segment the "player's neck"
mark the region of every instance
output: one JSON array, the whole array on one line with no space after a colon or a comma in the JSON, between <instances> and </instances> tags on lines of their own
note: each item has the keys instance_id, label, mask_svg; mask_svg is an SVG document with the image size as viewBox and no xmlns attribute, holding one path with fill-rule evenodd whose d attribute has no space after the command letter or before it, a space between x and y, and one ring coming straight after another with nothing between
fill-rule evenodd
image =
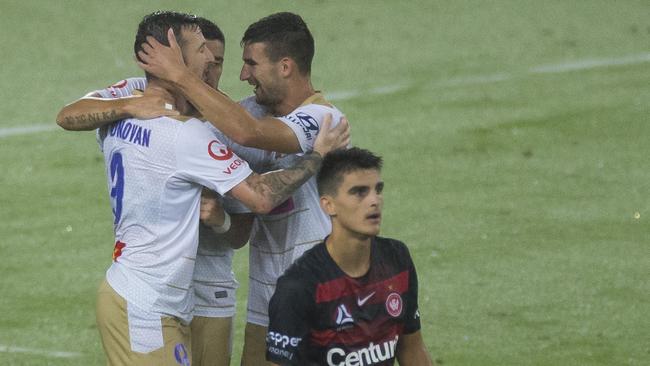
<instances>
[{"instance_id":1,"label":"player's neck","mask_svg":"<svg viewBox=\"0 0 650 366\"><path fill-rule=\"evenodd\" d=\"M168 99L167 102L173 105L174 109L175 109L182 115L189 116L195 114L195 109L187 100L183 95L173 89L169 88L169 84L168 84L161 80L156 78L152 78L148 80L147 89L154 89L155 91L160 93L163 98Z\"/></svg>"},{"instance_id":2,"label":"player's neck","mask_svg":"<svg viewBox=\"0 0 650 366\"><path fill-rule=\"evenodd\" d=\"M283 116L288 114L303 104L304 101L316 93L312 85L309 77L302 77L295 80L289 81L286 96L279 104L273 107L273 114L277 116Z\"/></svg>"},{"instance_id":3,"label":"player's neck","mask_svg":"<svg viewBox=\"0 0 650 366\"><path fill-rule=\"evenodd\" d=\"M327 238L326 245L328 252L339 268L349 276L355 278L360 277L366 274L370 267L371 247L372 237L352 233L341 230L333 230L331 235Z\"/></svg>"}]
</instances>

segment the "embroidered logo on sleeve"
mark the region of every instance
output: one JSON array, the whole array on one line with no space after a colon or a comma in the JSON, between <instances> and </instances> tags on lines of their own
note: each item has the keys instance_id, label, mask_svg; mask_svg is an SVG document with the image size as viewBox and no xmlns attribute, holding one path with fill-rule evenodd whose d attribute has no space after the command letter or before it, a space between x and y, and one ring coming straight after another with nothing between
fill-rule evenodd
<instances>
[{"instance_id":1,"label":"embroidered logo on sleeve","mask_svg":"<svg viewBox=\"0 0 650 366\"><path fill-rule=\"evenodd\" d=\"M208 152L211 157L216 160L222 161L231 159L233 156L233 152L223 144L216 140L212 140L208 145Z\"/></svg>"},{"instance_id":2,"label":"embroidered logo on sleeve","mask_svg":"<svg viewBox=\"0 0 650 366\"><path fill-rule=\"evenodd\" d=\"M109 86L107 89L110 93L113 98L119 98L118 93L116 89L121 89L127 86L127 81L126 79Z\"/></svg>"},{"instance_id":3,"label":"embroidered logo on sleeve","mask_svg":"<svg viewBox=\"0 0 650 366\"><path fill-rule=\"evenodd\" d=\"M299 125L302 129L304 133L307 140L311 140L318 132L320 128L317 120L313 117L303 112L297 112L297 113L287 116L291 121Z\"/></svg>"}]
</instances>

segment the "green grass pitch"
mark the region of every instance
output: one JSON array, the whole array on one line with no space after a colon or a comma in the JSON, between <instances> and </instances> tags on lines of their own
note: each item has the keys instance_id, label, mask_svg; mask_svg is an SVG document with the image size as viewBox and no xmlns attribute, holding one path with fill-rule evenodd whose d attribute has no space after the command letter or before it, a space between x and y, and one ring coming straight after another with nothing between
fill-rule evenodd
<instances>
[{"instance_id":1,"label":"green grass pitch","mask_svg":"<svg viewBox=\"0 0 650 366\"><path fill-rule=\"evenodd\" d=\"M540 1L261 1L230 2L210 0L174 1L1 0L0 138L0 365L101 365L105 363L94 319L95 290L110 262L113 244L111 212L107 197L102 158L91 133L71 133L53 128L58 109L86 92L141 73L133 61L132 48L136 26L142 16L158 8L193 12L217 21L226 34L226 62L221 87L236 99L248 95L250 87L238 80L241 52L239 41L246 25L271 12L289 10L303 15L317 39L313 75L314 85L333 97L352 122L353 143L384 155L385 211L382 235L399 238L409 245L418 268L424 340L430 352L443 365L647 365L650 358L650 276L650 146L650 2L638 0ZM235 267L240 282L233 365L239 364L243 333L247 272L247 248L236 254ZM51 126L50 130L33 133L14 133L19 128Z\"/></svg>"}]
</instances>

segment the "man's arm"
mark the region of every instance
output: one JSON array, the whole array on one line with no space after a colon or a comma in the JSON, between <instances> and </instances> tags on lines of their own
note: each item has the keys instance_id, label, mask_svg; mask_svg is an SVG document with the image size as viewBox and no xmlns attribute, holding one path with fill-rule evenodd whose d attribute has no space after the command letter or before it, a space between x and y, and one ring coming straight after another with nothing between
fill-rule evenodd
<instances>
[{"instance_id":1,"label":"man's arm","mask_svg":"<svg viewBox=\"0 0 650 366\"><path fill-rule=\"evenodd\" d=\"M334 128L330 128L332 116L328 114L324 119L322 128L315 141L313 151L301 157L299 162L288 168L259 175L254 173L249 176L242 182L234 187L229 193L244 204L254 212L259 213L268 213L279 204L283 202L299 187L319 170L322 162L322 157L330 151L348 146L350 140L349 127L345 119Z\"/></svg>"},{"instance_id":2,"label":"man's arm","mask_svg":"<svg viewBox=\"0 0 650 366\"><path fill-rule=\"evenodd\" d=\"M301 157L299 162L288 168L267 173L261 175L253 173L241 183L234 187L229 193L231 196L240 201L255 213L265 214L269 212L278 205L286 200L294 191L308 180L312 176L318 172L322 163L322 157L319 152L313 151Z\"/></svg>"},{"instance_id":3,"label":"man's arm","mask_svg":"<svg viewBox=\"0 0 650 366\"><path fill-rule=\"evenodd\" d=\"M63 107L57 116L56 121L58 125L64 129L74 131L82 131L93 130L121 119L132 117L142 119L147 119L162 116L178 116L178 111L165 108L167 97L158 93L146 93L142 95L112 99L101 98L101 95L97 92L93 92L78 100Z\"/></svg>"},{"instance_id":4,"label":"man's arm","mask_svg":"<svg viewBox=\"0 0 650 366\"><path fill-rule=\"evenodd\" d=\"M254 217L251 213L239 214L228 214L230 221L227 228L223 228L226 223L226 212L218 200L216 194L204 188L201 198L200 218L203 223L213 229L220 239L226 242L234 249L238 249L244 246L249 240ZM220 231L225 230L225 232Z\"/></svg>"},{"instance_id":5,"label":"man's arm","mask_svg":"<svg viewBox=\"0 0 650 366\"><path fill-rule=\"evenodd\" d=\"M422 338L420 330L410 334L405 334L400 337L397 347L396 354L400 366L433 366L434 364L427 351Z\"/></svg>"},{"instance_id":6,"label":"man's arm","mask_svg":"<svg viewBox=\"0 0 650 366\"><path fill-rule=\"evenodd\" d=\"M139 66L148 72L174 84L200 112L202 116L235 142L241 145L285 153L292 153L301 152L300 144L292 129L276 118L265 118L261 120L256 119L237 103L233 101L224 94L210 87L197 76L193 75L184 64L180 48L170 27L168 34L170 47L164 46L151 37L147 37L147 42L143 46L144 52L140 51L138 55L145 63L138 61Z\"/></svg>"}]
</instances>

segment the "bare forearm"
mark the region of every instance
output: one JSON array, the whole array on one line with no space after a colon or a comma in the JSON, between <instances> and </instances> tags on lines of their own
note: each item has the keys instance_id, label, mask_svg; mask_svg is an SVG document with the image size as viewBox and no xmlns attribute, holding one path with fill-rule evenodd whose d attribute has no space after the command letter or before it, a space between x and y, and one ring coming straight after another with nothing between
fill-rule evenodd
<instances>
[{"instance_id":1,"label":"bare forearm","mask_svg":"<svg viewBox=\"0 0 650 366\"><path fill-rule=\"evenodd\" d=\"M279 151L277 147L273 143L272 136L265 135L264 127L240 105L232 100L222 93L210 87L197 77L188 73L176 85L183 95L196 107L203 117L235 142L241 145L268 150Z\"/></svg>"},{"instance_id":2,"label":"bare forearm","mask_svg":"<svg viewBox=\"0 0 650 366\"><path fill-rule=\"evenodd\" d=\"M79 131L96 129L105 125L130 116L124 109L125 104L123 100L118 99L112 100L106 100L95 98L83 98L64 107L59 113L56 120L58 125L67 130Z\"/></svg>"},{"instance_id":3,"label":"bare forearm","mask_svg":"<svg viewBox=\"0 0 650 366\"><path fill-rule=\"evenodd\" d=\"M259 213L266 213L284 201L299 187L303 184L311 177L318 172L322 163L322 158L318 152L312 152L303 156L300 162L289 168L260 175L253 175L247 179L248 186L254 191L259 200L256 207L250 207Z\"/></svg>"},{"instance_id":4,"label":"bare forearm","mask_svg":"<svg viewBox=\"0 0 650 366\"><path fill-rule=\"evenodd\" d=\"M400 366L431 366L435 365L426 348L419 331L413 333L404 335L399 341L396 355Z\"/></svg>"}]
</instances>

